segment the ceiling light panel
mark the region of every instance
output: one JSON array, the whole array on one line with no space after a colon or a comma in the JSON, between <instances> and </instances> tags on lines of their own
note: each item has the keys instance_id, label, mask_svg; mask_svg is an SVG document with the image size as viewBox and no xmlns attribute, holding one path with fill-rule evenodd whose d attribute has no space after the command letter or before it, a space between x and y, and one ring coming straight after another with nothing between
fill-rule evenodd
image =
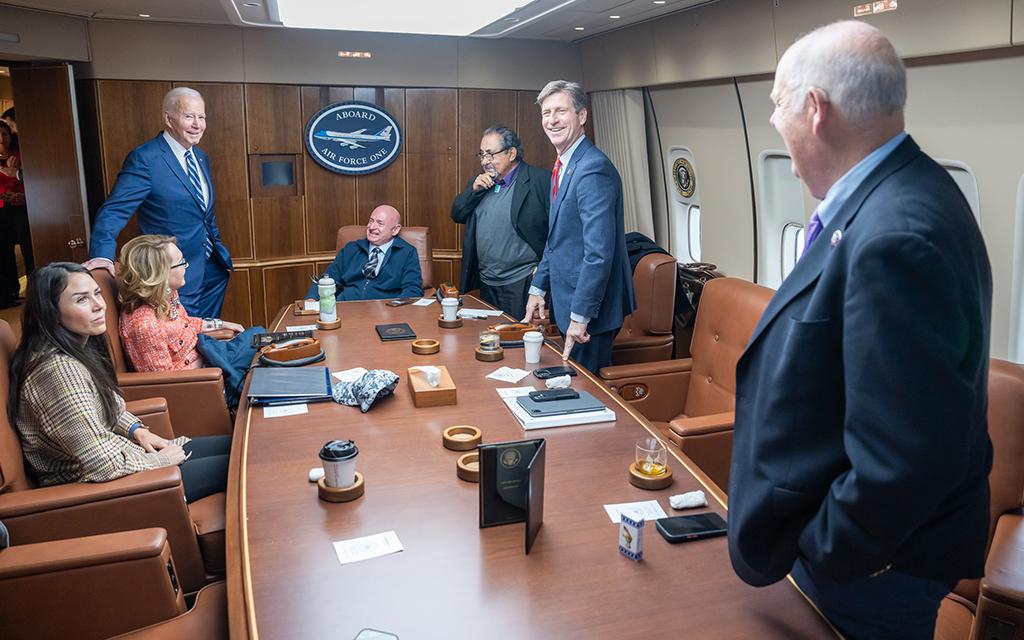
<instances>
[{"instance_id":1,"label":"ceiling light panel","mask_svg":"<svg viewBox=\"0 0 1024 640\"><path fill-rule=\"evenodd\" d=\"M419 0L377 0L373 3L330 0L276 0L278 12L282 23L287 27L443 35L467 35L512 13L522 0L437 0L430 2Z\"/></svg>"}]
</instances>

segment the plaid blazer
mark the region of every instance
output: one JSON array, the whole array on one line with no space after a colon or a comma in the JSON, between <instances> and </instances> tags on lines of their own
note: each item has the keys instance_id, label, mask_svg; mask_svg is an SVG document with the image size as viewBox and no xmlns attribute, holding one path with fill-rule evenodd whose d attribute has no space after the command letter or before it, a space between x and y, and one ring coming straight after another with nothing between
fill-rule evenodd
<instances>
[{"instance_id":1,"label":"plaid blazer","mask_svg":"<svg viewBox=\"0 0 1024 640\"><path fill-rule=\"evenodd\" d=\"M155 307L145 304L130 313L122 311L119 322L119 333L124 347L135 369L140 372L195 369L200 356L195 349L202 326L202 319L190 317L184 307L177 305L177 316L173 319L161 319L157 317Z\"/></svg>"},{"instance_id":2,"label":"plaid blazer","mask_svg":"<svg viewBox=\"0 0 1024 640\"><path fill-rule=\"evenodd\" d=\"M41 486L78 482L105 482L136 472L171 465L170 460L161 453L149 453L128 438L128 429L140 421L125 409L123 398L116 396L118 414L112 419L106 419L94 382L87 370L78 360L60 353L54 353L26 378L20 391L21 397L16 424L21 438L24 455ZM174 444L184 444L189 438L180 437L174 440Z\"/></svg>"}]
</instances>

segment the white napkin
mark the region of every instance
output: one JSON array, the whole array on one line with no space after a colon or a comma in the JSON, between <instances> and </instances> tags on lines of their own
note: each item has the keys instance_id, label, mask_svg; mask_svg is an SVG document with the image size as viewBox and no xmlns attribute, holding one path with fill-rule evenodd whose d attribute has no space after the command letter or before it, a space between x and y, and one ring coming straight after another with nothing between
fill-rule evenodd
<instances>
[{"instance_id":1,"label":"white napkin","mask_svg":"<svg viewBox=\"0 0 1024 640\"><path fill-rule=\"evenodd\" d=\"M362 377L368 371L364 368L360 367L356 367L348 370L333 373L332 376L342 382L354 382Z\"/></svg>"},{"instance_id":2,"label":"white napkin","mask_svg":"<svg viewBox=\"0 0 1024 640\"><path fill-rule=\"evenodd\" d=\"M516 383L526 377L530 373L527 371L503 366L485 377L488 378L511 383Z\"/></svg>"},{"instance_id":3,"label":"white napkin","mask_svg":"<svg viewBox=\"0 0 1024 640\"><path fill-rule=\"evenodd\" d=\"M670 497L670 504L673 509L683 509L707 506L708 504L704 493L701 489L690 492L673 496Z\"/></svg>"},{"instance_id":4,"label":"white napkin","mask_svg":"<svg viewBox=\"0 0 1024 640\"><path fill-rule=\"evenodd\" d=\"M420 371L425 374L427 381L432 387L436 387L439 385L441 377L440 370L434 366L419 366L410 368L410 370Z\"/></svg>"},{"instance_id":5,"label":"white napkin","mask_svg":"<svg viewBox=\"0 0 1024 640\"><path fill-rule=\"evenodd\" d=\"M569 388L571 383L571 377L568 375L565 375L547 379L545 383L548 389L554 389Z\"/></svg>"}]
</instances>

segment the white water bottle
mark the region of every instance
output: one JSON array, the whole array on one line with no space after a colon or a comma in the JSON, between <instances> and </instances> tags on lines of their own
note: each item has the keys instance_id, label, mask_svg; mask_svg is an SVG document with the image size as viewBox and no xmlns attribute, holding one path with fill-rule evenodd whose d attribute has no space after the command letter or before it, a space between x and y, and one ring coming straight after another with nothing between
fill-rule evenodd
<instances>
[{"instance_id":1,"label":"white water bottle","mask_svg":"<svg viewBox=\"0 0 1024 640\"><path fill-rule=\"evenodd\" d=\"M335 290L335 281L327 275L318 280L319 306L319 321L325 323L337 321L337 316Z\"/></svg>"}]
</instances>

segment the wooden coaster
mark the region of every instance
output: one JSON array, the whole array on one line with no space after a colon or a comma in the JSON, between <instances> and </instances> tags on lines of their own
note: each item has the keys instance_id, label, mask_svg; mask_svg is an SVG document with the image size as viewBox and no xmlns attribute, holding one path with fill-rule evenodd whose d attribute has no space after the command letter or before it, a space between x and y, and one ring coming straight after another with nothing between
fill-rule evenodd
<instances>
[{"instance_id":1,"label":"wooden coaster","mask_svg":"<svg viewBox=\"0 0 1024 640\"><path fill-rule=\"evenodd\" d=\"M323 477L318 480L318 490L319 498L326 501L338 503L351 501L363 495L365 487L363 476L357 471L355 475L356 480L354 484L348 487L340 488L332 488L327 486Z\"/></svg>"},{"instance_id":2,"label":"wooden coaster","mask_svg":"<svg viewBox=\"0 0 1024 640\"><path fill-rule=\"evenodd\" d=\"M463 319L457 317L455 321L448 322L443 319L443 316L439 316L438 323L438 327L449 329L463 327Z\"/></svg>"},{"instance_id":3,"label":"wooden coaster","mask_svg":"<svg viewBox=\"0 0 1024 640\"><path fill-rule=\"evenodd\" d=\"M334 321L330 322L323 322L318 320L316 324L319 330L333 330L341 327L343 321L339 318Z\"/></svg>"},{"instance_id":4,"label":"wooden coaster","mask_svg":"<svg viewBox=\"0 0 1024 640\"><path fill-rule=\"evenodd\" d=\"M635 462L630 465L630 483L639 488L646 490L658 490L663 489L671 485L673 481L671 467L666 467L666 471L662 475L656 476L651 476L638 472Z\"/></svg>"},{"instance_id":5,"label":"wooden coaster","mask_svg":"<svg viewBox=\"0 0 1024 640\"><path fill-rule=\"evenodd\" d=\"M479 453L475 451L474 452L463 454L457 461L457 474L459 478L468 482L479 482Z\"/></svg>"},{"instance_id":6,"label":"wooden coaster","mask_svg":"<svg viewBox=\"0 0 1024 640\"><path fill-rule=\"evenodd\" d=\"M476 427L465 425L458 425L447 428L443 432L443 444L445 448L455 451L468 451L476 449L481 442L482 432Z\"/></svg>"},{"instance_id":7,"label":"wooden coaster","mask_svg":"<svg viewBox=\"0 0 1024 640\"><path fill-rule=\"evenodd\" d=\"M412 353L419 355L430 355L438 353L440 348L438 340L426 339L420 339L412 342Z\"/></svg>"},{"instance_id":8,"label":"wooden coaster","mask_svg":"<svg viewBox=\"0 0 1024 640\"><path fill-rule=\"evenodd\" d=\"M476 347L475 354L477 360L487 362L495 362L503 359L503 350L500 346L495 352L483 352L480 347Z\"/></svg>"}]
</instances>

